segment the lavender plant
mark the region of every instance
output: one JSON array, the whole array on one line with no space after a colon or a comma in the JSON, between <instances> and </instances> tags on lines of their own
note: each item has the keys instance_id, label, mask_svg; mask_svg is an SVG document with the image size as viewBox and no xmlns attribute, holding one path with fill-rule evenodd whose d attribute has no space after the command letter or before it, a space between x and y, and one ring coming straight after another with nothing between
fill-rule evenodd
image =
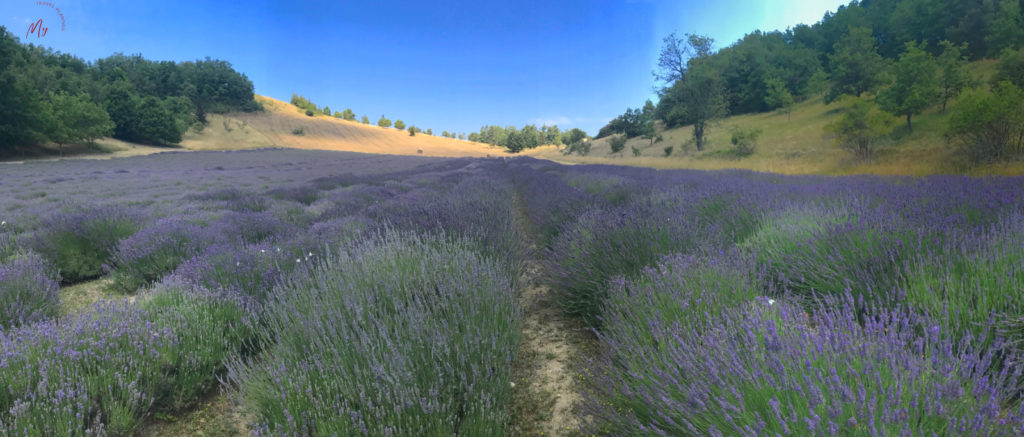
<instances>
[{"instance_id":1,"label":"lavender plant","mask_svg":"<svg viewBox=\"0 0 1024 437\"><path fill-rule=\"evenodd\" d=\"M138 213L128 208L110 207L88 208L66 212L58 212L47 217L28 243L29 247L53 263L58 269L64 281L72 283L100 276L103 272L102 266L109 261L118 241L133 234L141 227L143 220Z\"/></svg>"},{"instance_id":2,"label":"lavender plant","mask_svg":"<svg viewBox=\"0 0 1024 437\"><path fill-rule=\"evenodd\" d=\"M410 234L389 234L334 252L278 287L266 306L267 316L261 335L270 347L260 359L232 363L228 379L238 387L238 396L255 420L256 435L503 435L510 390L508 371L518 338L517 322L519 315L512 292L512 281L505 268L473 251L471 245L439 237L421 237Z\"/></svg>"},{"instance_id":3,"label":"lavender plant","mask_svg":"<svg viewBox=\"0 0 1024 437\"><path fill-rule=\"evenodd\" d=\"M27 253L14 256L0 263L0 330L48 319L57 315L59 308L58 286L59 276L38 255Z\"/></svg>"},{"instance_id":4,"label":"lavender plant","mask_svg":"<svg viewBox=\"0 0 1024 437\"><path fill-rule=\"evenodd\" d=\"M189 404L212 387L227 358L239 351L245 336L244 311L233 298L181 287L168 287L158 291L138 304L103 302L62 322L45 321L0 334L0 384L8 388L0 391L0 434L36 436L66 435L79 436L106 434L121 436L132 435L148 413L155 411L172 411Z\"/></svg>"},{"instance_id":5,"label":"lavender plant","mask_svg":"<svg viewBox=\"0 0 1024 437\"><path fill-rule=\"evenodd\" d=\"M970 334L956 342L942 326L905 308L874 307L867 317L857 318L863 305L847 294L841 297L824 297L808 316L803 307L784 300L755 299L739 305L728 281L716 283L725 287L689 287L679 306L695 303L710 309L703 318L686 308L671 318L642 319L667 297L679 295L677 284L669 275L666 282L638 286L639 297L627 283L623 294L611 296L607 302L605 330L598 335L607 352L588 369L589 388L583 411L595 419L588 426L587 432L615 435L921 435L1016 435L1024 430L1024 406L1016 395L1013 375L1020 372L1019 365L993 373L990 368L1001 346L986 348Z\"/></svg>"},{"instance_id":6,"label":"lavender plant","mask_svg":"<svg viewBox=\"0 0 1024 437\"><path fill-rule=\"evenodd\" d=\"M159 279L176 268L181 262L190 259L211 244L214 239L203 228L180 216L175 216L163 219L154 224L119 242L111 260L113 267L112 277L115 289L125 293L130 293Z\"/></svg>"}]
</instances>

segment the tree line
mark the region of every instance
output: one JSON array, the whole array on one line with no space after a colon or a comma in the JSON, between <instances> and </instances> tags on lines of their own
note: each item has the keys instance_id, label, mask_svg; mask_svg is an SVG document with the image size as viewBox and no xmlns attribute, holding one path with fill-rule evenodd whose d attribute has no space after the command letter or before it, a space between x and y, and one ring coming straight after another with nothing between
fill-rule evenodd
<instances>
[{"instance_id":1,"label":"tree line","mask_svg":"<svg viewBox=\"0 0 1024 437\"><path fill-rule=\"evenodd\" d=\"M600 130L598 138L621 132L626 138L648 134L654 120L662 120L667 128L692 124L697 150L704 150L704 131L714 120L730 115L777 110L788 113L794 103L821 95L827 103L841 101L861 118L849 122L862 124L872 117L877 124L882 118L868 114L883 113L904 118L908 130L913 130L913 116L939 104L944 112L948 103L966 89L979 96L991 91L981 85L999 88L986 100L1014 94L1021 86L1021 47L1024 42L1024 17L1019 0L866 0L842 6L813 25L799 25L782 32L754 32L715 52L713 39L702 35L666 36L654 76L660 83L658 105L646 105L641 109L629 109ZM966 62L986 57L1000 57L999 72L991 84L980 84L965 71ZM990 102L1012 113L1014 105ZM1014 119L1011 114L1005 113L999 117ZM845 130L833 126L833 133ZM959 115L951 114L951 123Z\"/></svg>"},{"instance_id":2,"label":"tree line","mask_svg":"<svg viewBox=\"0 0 1024 437\"><path fill-rule=\"evenodd\" d=\"M116 54L93 62L32 44L23 44L4 27L0 25L0 152L52 142L60 145L82 141L90 141L109 135L122 140L162 145L180 143L183 133L194 123L206 123L206 114L235 110L252 111L260 108L254 99L253 84L245 75L235 71L229 62L207 58L192 62L150 61L139 55Z\"/></svg>"},{"instance_id":3,"label":"tree line","mask_svg":"<svg viewBox=\"0 0 1024 437\"><path fill-rule=\"evenodd\" d=\"M586 137L586 133L577 128L564 132L559 129L557 125L551 126L543 125L539 128L533 124L526 124L521 129L514 126L503 127L494 125L484 125L479 132L470 133L468 137L470 141L479 142L506 148L512 153L516 153L543 145L558 144L570 144L581 141Z\"/></svg>"},{"instance_id":4,"label":"tree line","mask_svg":"<svg viewBox=\"0 0 1024 437\"><path fill-rule=\"evenodd\" d=\"M519 128L512 126L503 127L495 125L484 125L479 131L467 134L452 132L445 130L440 133L440 137L478 142L505 148L514 153L548 144L562 144L570 146L570 150L580 150L588 136L585 132L577 128L563 132L556 126L543 125L539 128L532 123ZM332 114L328 106L321 107L302 95L293 93L289 102L305 112L306 116L325 115L355 122L357 115L349 108ZM380 127L409 131L410 137L420 133L434 135L432 129L424 130L400 120L393 121L382 114L375 124ZM370 119L364 115L361 119L361 123L370 125ZM644 111L653 112L653 104L649 102Z\"/></svg>"}]
</instances>

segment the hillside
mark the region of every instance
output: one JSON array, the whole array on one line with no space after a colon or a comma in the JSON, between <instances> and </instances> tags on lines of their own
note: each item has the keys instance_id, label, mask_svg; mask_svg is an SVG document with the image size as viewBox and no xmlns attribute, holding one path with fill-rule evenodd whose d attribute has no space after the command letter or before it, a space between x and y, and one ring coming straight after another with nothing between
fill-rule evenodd
<instances>
[{"instance_id":1,"label":"hillside","mask_svg":"<svg viewBox=\"0 0 1024 437\"><path fill-rule=\"evenodd\" d=\"M943 137L947 114L942 114L937 106L914 118L914 131L910 134L897 119L895 129L885 145L878 150L871 162L865 162L836 146L832 138L825 133L825 126L839 116L839 104L824 105L822 98L813 98L795 105L791 114L771 112L728 117L719 121L708 132L708 141L704 151L697 152L692 142L692 127L688 126L666 130L659 124L657 130L664 140L653 144L640 137L629 139L622 154L612 155L608 137L595 140L588 156L562 155L563 148L552 146L539 147L524 153L530 156L566 163L608 164L638 166L666 169L745 169L790 174L813 174L844 175L848 174L913 175L960 173L979 175L1007 175L1024 173L1024 162L970 166ZM739 160L726 152L731 148L730 129L736 127L761 129L763 133L758 140L755 154ZM972 63L969 68L976 78L986 82L992 73L995 61L985 60ZM673 147L672 156L664 157L664 148ZM633 157L632 146L641 151L641 156Z\"/></svg>"},{"instance_id":2,"label":"hillside","mask_svg":"<svg viewBox=\"0 0 1024 437\"><path fill-rule=\"evenodd\" d=\"M421 133L411 137L406 131L369 125L322 115L307 116L296 107L286 102L263 96L256 96L257 101L263 104L264 112L235 112L222 115L210 114L208 125L200 132L190 131L185 134L181 147L194 150L217 150L274 147L361 152L366 153L447 157L480 157L506 154L503 149L482 144L428 135ZM302 128L303 135L297 135L292 132Z\"/></svg>"}]
</instances>

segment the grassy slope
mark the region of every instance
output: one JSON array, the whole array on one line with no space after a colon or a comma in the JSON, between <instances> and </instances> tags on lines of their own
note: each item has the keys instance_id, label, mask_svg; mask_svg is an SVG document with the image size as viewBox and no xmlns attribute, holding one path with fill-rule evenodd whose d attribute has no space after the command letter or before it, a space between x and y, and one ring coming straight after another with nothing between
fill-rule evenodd
<instances>
[{"instance_id":1,"label":"grassy slope","mask_svg":"<svg viewBox=\"0 0 1024 437\"><path fill-rule=\"evenodd\" d=\"M919 175L953 173L982 174L1024 174L1024 162L978 166L967 166L943 137L946 117L937 106L914 118L914 132L908 133L901 119L894 119L896 126L889 145L880 148L871 163L863 162L835 146L834 139L825 135L825 126L838 117L838 104L825 105L819 97L797 104L789 116L775 112L734 116L722 120L709 130L706 150L698 153L692 143L692 127L675 128L660 132L664 140L652 146L647 140L636 138L629 140L622 155L611 155L607 138L596 140L588 156L564 156L554 145L530 150L527 154L566 163L596 163L671 168L715 169L736 168L791 174L823 174L834 175L866 173ZM754 155L738 160L723 152L731 148L729 130L733 127L756 128L763 130ZM974 75L987 81L993 70L994 60L974 62L969 67ZM674 146L673 156L665 158L663 151L666 146ZM631 147L636 147L642 151L640 158L632 156Z\"/></svg>"},{"instance_id":2,"label":"grassy slope","mask_svg":"<svg viewBox=\"0 0 1024 437\"><path fill-rule=\"evenodd\" d=\"M209 115L209 125L198 133L189 130L181 144L185 149L212 150L275 147L332 150L388 154L458 157L469 156L476 157L504 155L503 149L477 143L421 134L410 136L407 131L362 124L322 115L308 117L298 108L285 102L258 95L257 100L264 104L265 111L252 113L231 113L223 115ZM293 135L293 129L304 128L305 135Z\"/></svg>"}]
</instances>

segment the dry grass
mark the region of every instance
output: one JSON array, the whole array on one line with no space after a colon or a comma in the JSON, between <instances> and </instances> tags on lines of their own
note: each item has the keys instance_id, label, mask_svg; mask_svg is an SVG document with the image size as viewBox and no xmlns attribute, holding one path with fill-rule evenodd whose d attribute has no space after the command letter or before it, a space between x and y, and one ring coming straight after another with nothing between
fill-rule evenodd
<instances>
[{"instance_id":1,"label":"dry grass","mask_svg":"<svg viewBox=\"0 0 1024 437\"><path fill-rule=\"evenodd\" d=\"M356 121L348 121L324 115L307 116L298 108L285 102L258 95L256 99L264 105L265 110L261 112L245 113L240 112L209 116L209 124L200 132L189 131L182 143L183 148L198 150L214 150L279 147L360 152L366 153L447 157L481 157L506 155L505 149L472 142L427 135L422 132L412 137L406 131L363 124ZM305 133L299 136L292 132L301 128Z\"/></svg>"}]
</instances>

